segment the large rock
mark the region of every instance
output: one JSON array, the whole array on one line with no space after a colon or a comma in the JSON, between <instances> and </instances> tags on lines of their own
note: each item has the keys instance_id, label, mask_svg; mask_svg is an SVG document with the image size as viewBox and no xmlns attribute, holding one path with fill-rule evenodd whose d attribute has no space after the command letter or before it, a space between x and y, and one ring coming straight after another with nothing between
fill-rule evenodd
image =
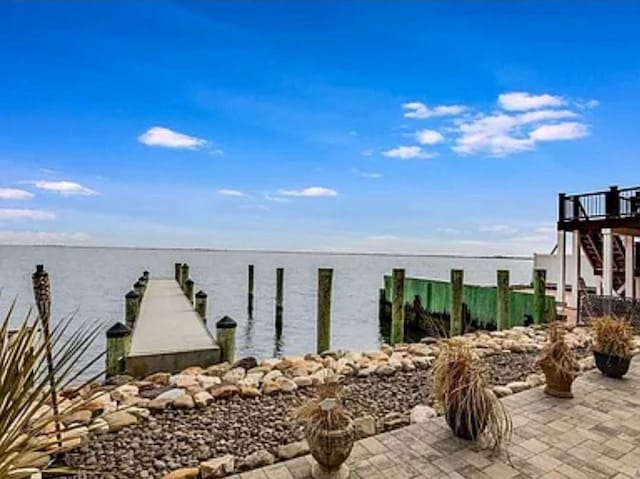
<instances>
[{"instance_id":1,"label":"large rock","mask_svg":"<svg viewBox=\"0 0 640 479\"><path fill-rule=\"evenodd\" d=\"M208 392L206 391L202 391L197 393L193 396L193 398L196 406L199 407L205 407L211 403L214 399L212 395Z\"/></svg>"},{"instance_id":2,"label":"large rock","mask_svg":"<svg viewBox=\"0 0 640 479\"><path fill-rule=\"evenodd\" d=\"M202 367L196 366L192 366L183 370L180 374L183 375L188 375L195 376L203 374L205 371Z\"/></svg>"},{"instance_id":3,"label":"large rock","mask_svg":"<svg viewBox=\"0 0 640 479\"><path fill-rule=\"evenodd\" d=\"M272 381L274 381L279 378L283 376L282 372L278 370L274 370L264 375L262 379L264 383Z\"/></svg>"},{"instance_id":4,"label":"large rock","mask_svg":"<svg viewBox=\"0 0 640 479\"><path fill-rule=\"evenodd\" d=\"M276 459L273 454L272 454L266 450L259 450L247 456L240 461L239 468L244 470L253 469L270 465L274 463Z\"/></svg>"},{"instance_id":5,"label":"large rock","mask_svg":"<svg viewBox=\"0 0 640 479\"><path fill-rule=\"evenodd\" d=\"M214 399L222 399L231 397L238 394L240 391L238 387L234 385L223 385L215 387L209 391Z\"/></svg>"},{"instance_id":6,"label":"large rock","mask_svg":"<svg viewBox=\"0 0 640 479\"><path fill-rule=\"evenodd\" d=\"M284 445L279 446L277 450L277 455L279 459L286 460L294 458L309 453L309 448L308 444L306 440L304 440Z\"/></svg>"},{"instance_id":7,"label":"large rock","mask_svg":"<svg viewBox=\"0 0 640 479\"><path fill-rule=\"evenodd\" d=\"M200 464L200 471L201 479L210 479L221 478L234 472L235 468L235 457L228 453L227 455L205 461Z\"/></svg>"},{"instance_id":8,"label":"large rock","mask_svg":"<svg viewBox=\"0 0 640 479\"><path fill-rule=\"evenodd\" d=\"M296 385L298 388L302 388L312 386L313 382L312 378L308 376L301 376L297 377L294 377L293 380Z\"/></svg>"},{"instance_id":9,"label":"large rock","mask_svg":"<svg viewBox=\"0 0 640 479\"><path fill-rule=\"evenodd\" d=\"M240 395L243 397L251 398L261 396L261 393L262 394L258 388L250 386L241 386L240 389Z\"/></svg>"},{"instance_id":10,"label":"large rock","mask_svg":"<svg viewBox=\"0 0 640 479\"><path fill-rule=\"evenodd\" d=\"M515 381L507 384L506 386L514 393L522 392L531 388L531 385L525 381Z\"/></svg>"},{"instance_id":11,"label":"large rock","mask_svg":"<svg viewBox=\"0 0 640 479\"><path fill-rule=\"evenodd\" d=\"M201 469L197 468L186 468L178 469L169 473L164 476L163 475L163 479L198 479L199 474Z\"/></svg>"},{"instance_id":12,"label":"large rock","mask_svg":"<svg viewBox=\"0 0 640 479\"><path fill-rule=\"evenodd\" d=\"M367 437L372 436L376 434L376 424L375 419L372 415L368 415L354 419L354 425L360 437Z\"/></svg>"},{"instance_id":13,"label":"large rock","mask_svg":"<svg viewBox=\"0 0 640 479\"><path fill-rule=\"evenodd\" d=\"M492 390L498 398L503 397L513 394L513 391L507 386L493 386Z\"/></svg>"},{"instance_id":14,"label":"large rock","mask_svg":"<svg viewBox=\"0 0 640 479\"><path fill-rule=\"evenodd\" d=\"M197 375L196 379L201 388L206 390L211 388L222 383L221 379L219 377L213 376L201 375Z\"/></svg>"},{"instance_id":15,"label":"large rock","mask_svg":"<svg viewBox=\"0 0 640 479\"><path fill-rule=\"evenodd\" d=\"M93 415L91 411L87 410L81 410L73 413L62 418L62 423L66 426L73 424L88 425L91 421Z\"/></svg>"},{"instance_id":16,"label":"large rock","mask_svg":"<svg viewBox=\"0 0 640 479\"><path fill-rule=\"evenodd\" d=\"M375 371L376 374L382 376L390 376L395 374L396 372L396 368L390 365L386 364L381 364L383 365L378 366Z\"/></svg>"},{"instance_id":17,"label":"large rock","mask_svg":"<svg viewBox=\"0 0 640 479\"><path fill-rule=\"evenodd\" d=\"M186 394L180 397L179 397L172 402L173 407L177 409L181 409L186 410L195 408L195 403L192 397Z\"/></svg>"},{"instance_id":18,"label":"large rock","mask_svg":"<svg viewBox=\"0 0 640 479\"><path fill-rule=\"evenodd\" d=\"M171 376L169 373L165 373L159 372L160 373L155 373L150 375L145 378L145 382L146 381L159 385L165 386L169 385L169 383Z\"/></svg>"},{"instance_id":19,"label":"large rock","mask_svg":"<svg viewBox=\"0 0 640 479\"><path fill-rule=\"evenodd\" d=\"M262 386L262 390L265 395L271 395L277 393L281 391L281 387L280 386L277 382L273 381L265 381Z\"/></svg>"},{"instance_id":20,"label":"large rock","mask_svg":"<svg viewBox=\"0 0 640 479\"><path fill-rule=\"evenodd\" d=\"M155 398L158 400L165 400L174 401L179 398L186 395L186 393L183 389L175 388L164 392Z\"/></svg>"},{"instance_id":21,"label":"large rock","mask_svg":"<svg viewBox=\"0 0 640 479\"><path fill-rule=\"evenodd\" d=\"M428 406L424 405L417 405L411 410L410 417L410 422L413 424L417 424L426 422L431 419L435 418L437 415L436 411L432 408Z\"/></svg>"},{"instance_id":22,"label":"large rock","mask_svg":"<svg viewBox=\"0 0 640 479\"><path fill-rule=\"evenodd\" d=\"M234 364L233 363L232 369L238 368L242 368L247 371L258 366L258 362L256 358L251 356L237 360Z\"/></svg>"},{"instance_id":23,"label":"large rock","mask_svg":"<svg viewBox=\"0 0 640 479\"><path fill-rule=\"evenodd\" d=\"M285 377L282 377L277 379L277 383L282 391L291 393L297 390L297 386L295 382L294 381L290 379Z\"/></svg>"},{"instance_id":24,"label":"large rock","mask_svg":"<svg viewBox=\"0 0 640 479\"><path fill-rule=\"evenodd\" d=\"M223 382L231 384L236 384L240 381L245 378L246 372L244 368L239 367L232 369L223 375L222 380Z\"/></svg>"},{"instance_id":25,"label":"large rock","mask_svg":"<svg viewBox=\"0 0 640 479\"><path fill-rule=\"evenodd\" d=\"M171 377L170 380L170 385L176 388L187 388L199 385L195 375L191 374L179 374Z\"/></svg>"},{"instance_id":26,"label":"large rock","mask_svg":"<svg viewBox=\"0 0 640 479\"><path fill-rule=\"evenodd\" d=\"M231 365L227 362L222 363L211 366L206 369L206 374L212 376L218 377L222 377L227 372L231 369Z\"/></svg>"},{"instance_id":27,"label":"large rock","mask_svg":"<svg viewBox=\"0 0 640 479\"><path fill-rule=\"evenodd\" d=\"M109 431L114 432L126 427L136 424L138 421L137 417L134 415L124 411L117 411L104 416L104 420L106 421L109 426Z\"/></svg>"},{"instance_id":28,"label":"large rock","mask_svg":"<svg viewBox=\"0 0 640 479\"><path fill-rule=\"evenodd\" d=\"M88 427L89 433L94 434L100 434L105 433L109 431L109 426L107 422L102 418L97 418L90 423Z\"/></svg>"},{"instance_id":29,"label":"large rock","mask_svg":"<svg viewBox=\"0 0 640 479\"><path fill-rule=\"evenodd\" d=\"M161 411L167 408L167 407L172 401L169 399L159 399L157 398L152 400L148 403L146 407L150 410L157 411Z\"/></svg>"},{"instance_id":30,"label":"large rock","mask_svg":"<svg viewBox=\"0 0 640 479\"><path fill-rule=\"evenodd\" d=\"M121 401L129 396L137 396L139 392L139 388L134 385L129 384L125 384L118 387L110 393L113 400L117 401Z\"/></svg>"}]
</instances>

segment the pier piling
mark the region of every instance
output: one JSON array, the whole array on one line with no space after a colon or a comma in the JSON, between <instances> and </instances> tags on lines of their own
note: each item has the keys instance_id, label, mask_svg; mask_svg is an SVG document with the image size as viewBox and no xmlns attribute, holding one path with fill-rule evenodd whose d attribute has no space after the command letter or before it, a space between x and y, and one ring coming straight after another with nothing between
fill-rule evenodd
<instances>
[{"instance_id":1,"label":"pier piling","mask_svg":"<svg viewBox=\"0 0 640 479\"><path fill-rule=\"evenodd\" d=\"M183 284L182 283L182 263L175 263L174 266L175 269L174 274L174 278L179 285Z\"/></svg>"},{"instance_id":2,"label":"pier piling","mask_svg":"<svg viewBox=\"0 0 640 479\"><path fill-rule=\"evenodd\" d=\"M187 263L183 263L181 267L181 278L180 283L179 283L183 290L185 289L185 284L187 280L190 276L189 275L189 266Z\"/></svg>"},{"instance_id":3,"label":"pier piling","mask_svg":"<svg viewBox=\"0 0 640 479\"><path fill-rule=\"evenodd\" d=\"M194 284L193 280L189 278L189 279L185 280L184 288L184 292L187 298L191 304L192 306L194 303Z\"/></svg>"},{"instance_id":4,"label":"pier piling","mask_svg":"<svg viewBox=\"0 0 640 479\"><path fill-rule=\"evenodd\" d=\"M541 324L545 322L545 310L546 288L546 271L542 269L534 269L534 277L533 281L534 285L534 324Z\"/></svg>"},{"instance_id":5,"label":"pier piling","mask_svg":"<svg viewBox=\"0 0 640 479\"><path fill-rule=\"evenodd\" d=\"M144 272L143 270L143 275L142 275L146 282L148 283L149 279L150 279L150 275L149 271L145 270Z\"/></svg>"},{"instance_id":6,"label":"pier piling","mask_svg":"<svg viewBox=\"0 0 640 479\"><path fill-rule=\"evenodd\" d=\"M237 322L228 316L225 316L217 322L216 327L217 341L221 351L221 360L222 362L226 361L233 364L235 357L235 341Z\"/></svg>"},{"instance_id":7,"label":"pier piling","mask_svg":"<svg viewBox=\"0 0 640 479\"><path fill-rule=\"evenodd\" d=\"M462 334L463 289L463 282L464 274L463 270L459 270L451 270L451 308L450 331L450 337L456 336Z\"/></svg>"},{"instance_id":8,"label":"pier piling","mask_svg":"<svg viewBox=\"0 0 640 479\"><path fill-rule=\"evenodd\" d=\"M405 269L393 269L392 275L393 279L392 317L391 326L391 336L390 340L392 345L404 342L404 293L405 273Z\"/></svg>"},{"instance_id":9,"label":"pier piling","mask_svg":"<svg viewBox=\"0 0 640 479\"><path fill-rule=\"evenodd\" d=\"M509 322L509 270L497 270L497 316L496 320L497 324L497 330L507 329L510 327Z\"/></svg>"},{"instance_id":10,"label":"pier piling","mask_svg":"<svg viewBox=\"0 0 640 479\"><path fill-rule=\"evenodd\" d=\"M140 298L137 292L131 289L125 296L125 322L127 327L131 330L133 330L138 314L139 314Z\"/></svg>"},{"instance_id":11,"label":"pier piling","mask_svg":"<svg viewBox=\"0 0 640 479\"><path fill-rule=\"evenodd\" d=\"M144 285L140 281L136 281L133 286L133 290L138 294L138 300L139 304L141 303L143 295L144 295Z\"/></svg>"},{"instance_id":12,"label":"pier piling","mask_svg":"<svg viewBox=\"0 0 640 479\"><path fill-rule=\"evenodd\" d=\"M317 311L317 353L321 353L330 349L331 329L331 303L332 283L333 269L325 268L318 269Z\"/></svg>"},{"instance_id":13,"label":"pier piling","mask_svg":"<svg viewBox=\"0 0 640 479\"><path fill-rule=\"evenodd\" d=\"M277 268L276 275L276 287L275 310L275 321L276 335L280 336L282 332L283 312L283 299L284 277L284 268Z\"/></svg>"},{"instance_id":14,"label":"pier piling","mask_svg":"<svg viewBox=\"0 0 640 479\"><path fill-rule=\"evenodd\" d=\"M126 368L125 358L130 349L131 343L131 329L124 324L118 322L106 332L106 364L105 375L108 377L124 373Z\"/></svg>"},{"instance_id":15,"label":"pier piling","mask_svg":"<svg viewBox=\"0 0 640 479\"><path fill-rule=\"evenodd\" d=\"M250 264L248 267L248 286L247 309L247 313L250 320L253 316L254 302L254 264Z\"/></svg>"},{"instance_id":16,"label":"pier piling","mask_svg":"<svg viewBox=\"0 0 640 479\"><path fill-rule=\"evenodd\" d=\"M195 295L195 309L196 311L202 319L206 325L207 305L207 300L208 296L204 291L200 290Z\"/></svg>"}]
</instances>

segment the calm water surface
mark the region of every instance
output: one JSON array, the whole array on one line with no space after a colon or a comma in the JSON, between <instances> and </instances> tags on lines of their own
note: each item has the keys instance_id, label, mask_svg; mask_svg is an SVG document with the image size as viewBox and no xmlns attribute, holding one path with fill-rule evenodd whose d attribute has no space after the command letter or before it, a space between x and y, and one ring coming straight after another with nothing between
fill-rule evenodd
<instances>
[{"instance_id":1,"label":"calm water surface","mask_svg":"<svg viewBox=\"0 0 640 479\"><path fill-rule=\"evenodd\" d=\"M154 277L173 277L174 262L187 262L197 290L202 289L209 294L208 317L210 330L219 317L229 315L238 322L237 354L262 357L315 351L315 299L318 267L334 268L332 315L332 347L355 350L371 349L380 343L377 315L378 288L382 287L383 275L395 267L405 268L408 276L447 280L452 268L465 269L465 282L476 284L495 284L496 269L510 269L512 283L525 283L531 280L532 260L492 259L298 253L231 252L190 250L158 250L64 247L0 246L0 313L4 313L12 299L17 296L18 302L14 323L18 323L32 303L31 276L36 264L42 263L50 274L53 297L53 323L75 312L77 322L87 320L99 322L105 329L124 318L124 295L145 269ZM276 342L274 327L275 280L277 267L285 267L285 278L283 336ZM255 293L254 318L249 321L246 314L247 264L255 264ZM89 352L96 353L105 349L103 334ZM102 368L102 364L94 366L96 372Z\"/></svg>"}]
</instances>

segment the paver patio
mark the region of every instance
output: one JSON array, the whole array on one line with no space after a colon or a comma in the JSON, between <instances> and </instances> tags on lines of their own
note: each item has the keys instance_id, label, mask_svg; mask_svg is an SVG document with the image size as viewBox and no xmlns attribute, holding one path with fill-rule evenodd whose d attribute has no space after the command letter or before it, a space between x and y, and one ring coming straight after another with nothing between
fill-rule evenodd
<instances>
[{"instance_id":1,"label":"paver patio","mask_svg":"<svg viewBox=\"0 0 640 479\"><path fill-rule=\"evenodd\" d=\"M356 443L349 461L352 479L475 478L586 478L627 478L640 479L640 358L635 358L629 373L623 381L605 378L597 371L592 371L577 379L574 385L574 399L566 400L547 397L540 387L507 397L503 401L512 416L514 432L506 453L497 456L470 443L453 437L442 417L361 440ZM305 456L259 469L234 475L232 479L310 479L311 456Z\"/></svg>"}]
</instances>

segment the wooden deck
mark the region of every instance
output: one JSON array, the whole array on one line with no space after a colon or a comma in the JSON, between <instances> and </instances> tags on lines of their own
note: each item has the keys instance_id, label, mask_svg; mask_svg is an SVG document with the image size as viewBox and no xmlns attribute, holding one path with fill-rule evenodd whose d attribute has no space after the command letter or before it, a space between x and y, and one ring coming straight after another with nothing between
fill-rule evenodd
<instances>
[{"instance_id":1,"label":"wooden deck","mask_svg":"<svg viewBox=\"0 0 640 479\"><path fill-rule=\"evenodd\" d=\"M127 370L136 377L160 371L177 372L187 367L197 365L204 367L220 362L220 348L202 320L178 284L174 279L155 279L148 282L132 335L131 349L127 357Z\"/></svg>"}]
</instances>

